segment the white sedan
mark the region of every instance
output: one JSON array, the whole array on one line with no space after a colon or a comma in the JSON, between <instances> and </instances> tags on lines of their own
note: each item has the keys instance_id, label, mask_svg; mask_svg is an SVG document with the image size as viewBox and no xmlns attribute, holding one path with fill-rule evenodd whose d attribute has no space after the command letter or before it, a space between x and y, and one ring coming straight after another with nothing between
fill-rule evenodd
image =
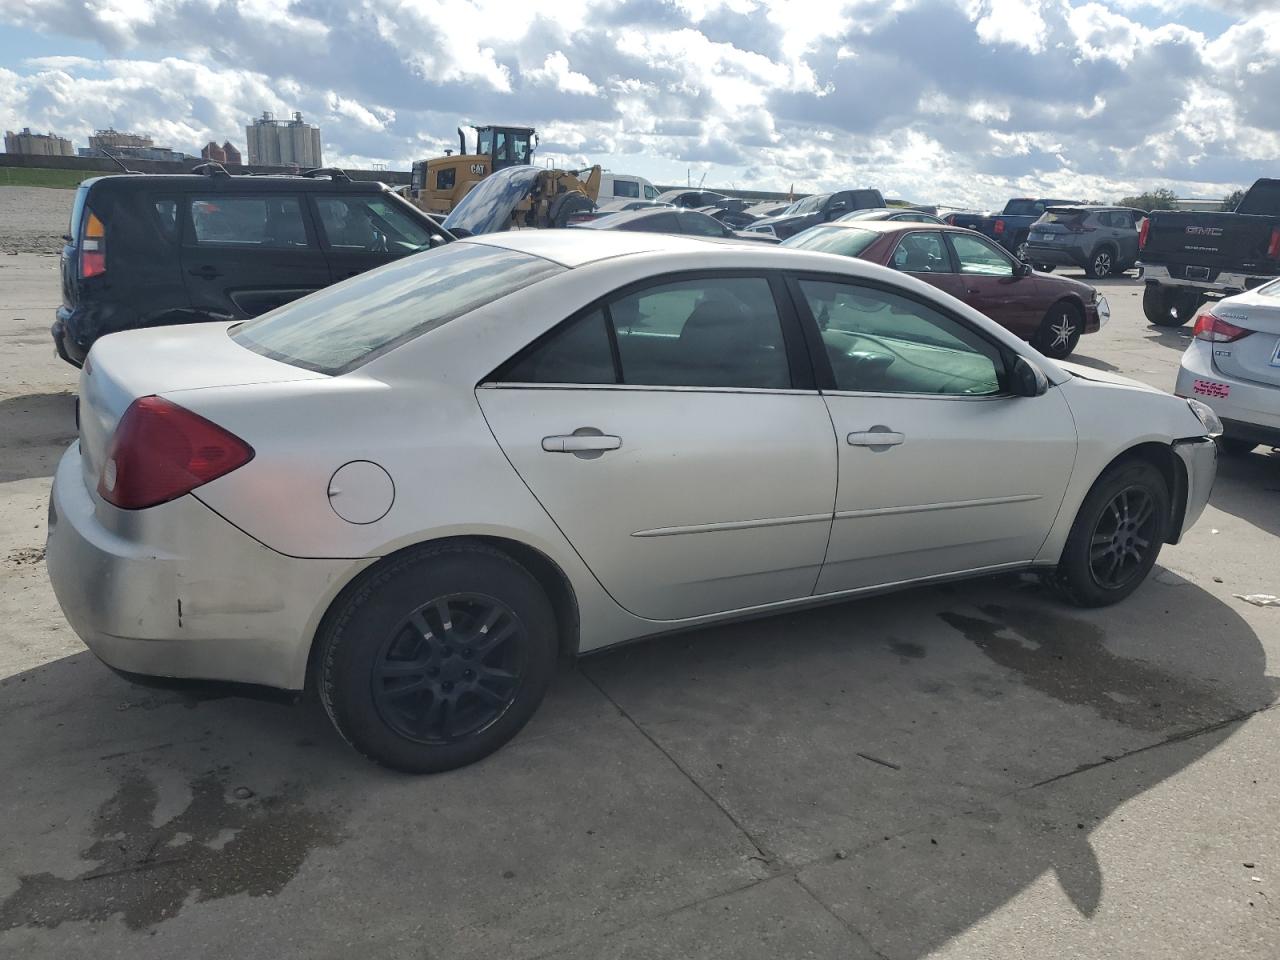
<instances>
[{"instance_id":1,"label":"white sedan","mask_svg":"<svg viewBox=\"0 0 1280 960\"><path fill-rule=\"evenodd\" d=\"M56 594L71 625L100 659L125 675L241 682L295 691L314 685L341 735L367 756L403 771L439 771L477 760L525 725L545 693L556 657L680 628L993 571L1039 570L1081 605L1111 604L1141 584L1164 542L1176 542L1202 512L1215 474L1217 421L1208 407L1114 377L1052 361L961 302L897 271L834 255L633 232L525 231L469 239L377 269L241 324L215 323L120 333L99 340L82 371L79 438L59 464L52 493L47 561Z\"/></svg>"},{"instance_id":2,"label":"white sedan","mask_svg":"<svg viewBox=\"0 0 1280 960\"><path fill-rule=\"evenodd\" d=\"M1219 442L1227 453L1246 454L1260 444L1280 448L1280 281L1274 281L1255 290L1202 306L1196 317L1193 340L1182 357L1175 390L1179 396L1196 398L1211 406L1224 423L1225 431Z\"/></svg>"}]
</instances>

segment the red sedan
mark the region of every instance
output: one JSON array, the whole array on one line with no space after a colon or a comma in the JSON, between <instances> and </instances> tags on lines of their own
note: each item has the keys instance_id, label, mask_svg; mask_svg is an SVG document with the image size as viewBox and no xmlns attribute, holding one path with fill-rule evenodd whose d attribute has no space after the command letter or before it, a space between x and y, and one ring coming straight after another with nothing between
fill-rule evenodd
<instances>
[{"instance_id":1,"label":"red sedan","mask_svg":"<svg viewBox=\"0 0 1280 960\"><path fill-rule=\"evenodd\" d=\"M998 245L976 232L942 225L894 221L863 221L829 223L815 226L784 241L783 245L856 257L912 274L969 304L1054 359L1065 359L1075 348L1082 334L1097 332L1109 318L1109 305L1094 287L1074 279L1034 272L1030 265L1016 260Z\"/></svg>"}]
</instances>

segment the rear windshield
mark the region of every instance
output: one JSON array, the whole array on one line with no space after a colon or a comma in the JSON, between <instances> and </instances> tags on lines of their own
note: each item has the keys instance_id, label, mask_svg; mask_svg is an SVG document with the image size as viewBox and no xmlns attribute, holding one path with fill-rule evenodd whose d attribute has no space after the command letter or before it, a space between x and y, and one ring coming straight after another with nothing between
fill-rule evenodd
<instances>
[{"instance_id":1,"label":"rear windshield","mask_svg":"<svg viewBox=\"0 0 1280 960\"><path fill-rule=\"evenodd\" d=\"M1080 224L1088 215L1090 211L1055 208L1044 213L1039 222L1043 223Z\"/></svg>"},{"instance_id":2,"label":"rear windshield","mask_svg":"<svg viewBox=\"0 0 1280 960\"><path fill-rule=\"evenodd\" d=\"M1037 216L1044 212L1044 203L1032 200L1010 200L1005 207L1004 213L1011 216Z\"/></svg>"},{"instance_id":3,"label":"rear windshield","mask_svg":"<svg viewBox=\"0 0 1280 960\"><path fill-rule=\"evenodd\" d=\"M252 351L293 365L331 375L341 374L476 308L566 269L550 261L511 250L475 243L459 242L401 259L281 307L231 329L231 339Z\"/></svg>"},{"instance_id":4,"label":"rear windshield","mask_svg":"<svg viewBox=\"0 0 1280 960\"><path fill-rule=\"evenodd\" d=\"M882 234L876 232L855 228L828 226L820 226L806 230L783 242L783 246L856 257Z\"/></svg>"},{"instance_id":5,"label":"rear windshield","mask_svg":"<svg viewBox=\"0 0 1280 960\"><path fill-rule=\"evenodd\" d=\"M1237 212L1245 214L1280 216L1280 180L1259 180L1250 189L1237 208Z\"/></svg>"}]
</instances>

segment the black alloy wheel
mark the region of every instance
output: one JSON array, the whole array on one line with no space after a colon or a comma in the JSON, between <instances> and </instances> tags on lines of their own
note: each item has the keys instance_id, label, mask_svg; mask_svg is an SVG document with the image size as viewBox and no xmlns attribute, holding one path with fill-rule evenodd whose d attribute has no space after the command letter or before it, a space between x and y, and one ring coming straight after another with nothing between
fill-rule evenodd
<instances>
[{"instance_id":1,"label":"black alloy wheel","mask_svg":"<svg viewBox=\"0 0 1280 960\"><path fill-rule=\"evenodd\" d=\"M1077 346L1083 330L1083 318L1080 310L1070 301L1061 301L1049 309L1033 342L1040 352L1053 359L1060 360L1069 356Z\"/></svg>"},{"instance_id":2,"label":"black alloy wheel","mask_svg":"<svg viewBox=\"0 0 1280 960\"><path fill-rule=\"evenodd\" d=\"M435 599L413 611L387 635L372 670L372 696L380 716L390 728L408 740L428 744L450 744L474 735L496 722L510 707L520 687L527 660L527 632L517 615L499 599L473 594L462 594Z\"/></svg>"},{"instance_id":3,"label":"black alloy wheel","mask_svg":"<svg viewBox=\"0 0 1280 960\"><path fill-rule=\"evenodd\" d=\"M1114 495L1099 515L1090 541L1089 568L1095 583L1107 590L1122 589L1136 576L1143 572L1147 551L1151 549L1158 526L1155 501L1150 491L1142 486L1135 485L1124 488Z\"/></svg>"}]
</instances>

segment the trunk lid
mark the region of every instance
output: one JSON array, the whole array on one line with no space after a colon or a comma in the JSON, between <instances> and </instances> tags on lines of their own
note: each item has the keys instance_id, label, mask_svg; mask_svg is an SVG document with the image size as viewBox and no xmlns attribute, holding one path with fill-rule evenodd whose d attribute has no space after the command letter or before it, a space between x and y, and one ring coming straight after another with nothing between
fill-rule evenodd
<instances>
[{"instance_id":1,"label":"trunk lid","mask_svg":"<svg viewBox=\"0 0 1280 960\"><path fill-rule=\"evenodd\" d=\"M1178 279L1214 281L1219 271L1260 273L1266 275L1280 273L1280 261L1267 256L1273 230L1280 226L1280 217L1230 213L1196 213L1169 211L1154 211L1150 214L1147 241L1140 254L1142 262L1169 265L1171 275Z\"/></svg>"},{"instance_id":2,"label":"trunk lid","mask_svg":"<svg viewBox=\"0 0 1280 960\"><path fill-rule=\"evenodd\" d=\"M83 473L87 489L95 490L109 444L122 415L132 402L142 396L175 394L206 387L329 378L325 375L286 364L247 350L228 337L228 323L202 323L189 325L121 332L97 340L81 372L79 391L79 434Z\"/></svg>"},{"instance_id":3,"label":"trunk lid","mask_svg":"<svg viewBox=\"0 0 1280 960\"><path fill-rule=\"evenodd\" d=\"M1253 332L1235 341L1211 344L1213 367L1226 377L1280 387L1280 282L1273 282L1265 287L1221 302L1213 307L1215 316Z\"/></svg>"}]
</instances>

